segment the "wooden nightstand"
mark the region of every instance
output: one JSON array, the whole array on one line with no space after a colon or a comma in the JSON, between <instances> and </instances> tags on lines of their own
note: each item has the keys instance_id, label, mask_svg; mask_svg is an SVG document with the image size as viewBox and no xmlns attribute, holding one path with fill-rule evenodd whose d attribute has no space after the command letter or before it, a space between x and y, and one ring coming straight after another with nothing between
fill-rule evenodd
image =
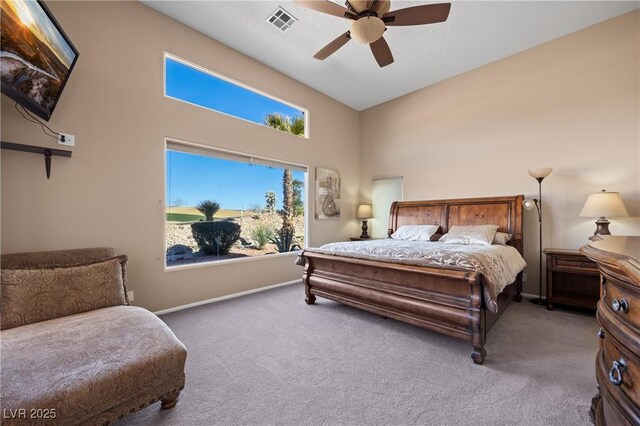
<instances>
[{"instance_id":1,"label":"wooden nightstand","mask_svg":"<svg viewBox=\"0 0 640 426\"><path fill-rule=\"evenodd\" d=\"M355 237L350 237L350 240L353 241L362 241L375 240L384 239L386 238L374 237L365 238Z\"/></svg>"},{"instance_id":2,"label":"wooden nightstand","mask_svg":"<svg viewBox=\"0 0 640 426\"><path fill-rule=\"evenodd\" d=\"M595 309L600 296L600 274L596 264L576 250L555 249L549 248L544 250L547 261L546 265L547 277L546 289L548 310L554 310L554 303L584 308Z\"/></svg>"}]
</instances>

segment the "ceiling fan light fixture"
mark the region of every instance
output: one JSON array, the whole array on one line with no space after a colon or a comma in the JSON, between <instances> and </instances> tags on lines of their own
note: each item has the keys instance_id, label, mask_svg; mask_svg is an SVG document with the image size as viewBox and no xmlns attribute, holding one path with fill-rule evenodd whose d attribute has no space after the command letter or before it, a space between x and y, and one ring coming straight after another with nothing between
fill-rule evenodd
<instances>
[{"instance_id":1,"label":"ceiling fan light fixture","mask_svg":"<svg viewBox=\"0 0 640 426\"><path fill-rule=\"evenodd\" d=\"M367 5L368 1L364 0L349 0L348 3L357 13L360 13L366 10L367 10Z\"/></svg>"},{"instance_id":2,"label":"ceiling fan light fixture","mask_svg":"<svg viewBox=\"0 0 640 426\"><path fill-rule=\"evenodd\" d=\"M385 24L381 19L374 16L364 17L359 19L352 24L350 31L350 35L353 40L360 43L367 44L374 42L380 38L385 33Z\"/></svg>"}]
</instances>

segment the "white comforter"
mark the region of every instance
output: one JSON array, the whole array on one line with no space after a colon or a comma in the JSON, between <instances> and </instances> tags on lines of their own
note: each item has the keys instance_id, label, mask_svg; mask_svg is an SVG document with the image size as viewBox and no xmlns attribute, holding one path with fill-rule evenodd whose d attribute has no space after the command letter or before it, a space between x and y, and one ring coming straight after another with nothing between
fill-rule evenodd
<instances>
[{"instance_id":1,"label":"white comforter","mask_svg":"<svg viewBox=\"0 0 640 426\"><path fill-rule=\"evenodd\" d=\"M504 288L515 280L517 275L526 267L526 263L518 251L512 246L493 245L489 246L447 244L439 242L423 241L407 241L391 239L333 243L324 245L319 248L308 248L304 251L348 257L411 265L437 267L475 271L482 275L486 284L484 290L485 303L490 312L497 312L497 296Z\"/></svg>"}]
</instances>

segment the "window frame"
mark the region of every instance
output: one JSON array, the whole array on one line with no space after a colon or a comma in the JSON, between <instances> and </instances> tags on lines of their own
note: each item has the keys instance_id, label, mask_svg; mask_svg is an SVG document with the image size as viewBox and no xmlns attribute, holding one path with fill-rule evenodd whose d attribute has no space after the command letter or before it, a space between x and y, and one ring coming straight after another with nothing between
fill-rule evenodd
<instances>
[{"instance_id":1,"label":"window frame","mask_svg":"<svg viewBox=\"0 0 640 426\"><path fill-rule=\"evenodd\" d=\"M302 164L258 155L254 155L243 152L169 137L165 137L163 144L163 196L159 199L162 212L162 236L160 240L159 260L162 262L164 272L170 272L221 265L276 258L297 256L301 251L295 251L283 253L276 253L267 255L251 256L178 265L172 266L168 266L166 261L167 239L166 227L167 217L166 213L167 173L167 152L169 144L181 145L214 152L220 152L238 156L263 160L282 164L283 166L290 165L294 167L306 169L304 191L305 196L304 203L305 210L304 225L304 235L305 247L308 243L309 239L309 227L310 221L309 216L309 201L310 197L309 188L309 166Z\"/></svg>"},{"instance_id":2,"label":"window frame","mask_svg":"<svg viewBox=\"0 0 640 426\"><path fill-rule=\"evenodd\" d=\"M165 51L163 54L162 64L163 70L163 82L162 93L165 98L170 99L230 117L237 119L279 132L281 134L286 134L302 140L310 140L310 114L308 109L287 101L256 88L201 66ZM221 80L275 101L296 109L302 111L304 115L304 136L299 136L241 117L236 116L225 112L174 97L167 94L167 58L175 61Z\"/></svg>"}]
</instances>

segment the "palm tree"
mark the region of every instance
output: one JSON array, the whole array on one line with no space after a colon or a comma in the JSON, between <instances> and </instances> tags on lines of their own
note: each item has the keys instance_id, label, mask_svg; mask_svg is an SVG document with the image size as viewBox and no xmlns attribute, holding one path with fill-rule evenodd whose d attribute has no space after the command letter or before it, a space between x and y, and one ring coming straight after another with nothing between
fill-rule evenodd
<instances>
[{"instance_id":1,"label":"palm tree","mask_svg":"<svg viewBox=\"0 0 640 426\"><path fill-rule=\"evenodd\" d=\"M304 136L304 130L305 123L304 116L302 115L292 118L288 116L277 113L266 114L263 120L264 125L299 136Z\"/></svg>"},{"instance_id":2,"label":"palm tree","mask_svg":"<svg viewBox=\"0 0 640 426\"><path fill-rule=\"evenodd\" d=\"M288 132L288 122L287 117L282 115L278 113L273 113L265 116L263 121L266 126L274 128L279 130Z\"/></svg>"},{"instance_id":3,"label":"palm tree","mask_svg":"<svg viewBox=\"0 0 640 426\"><path fill-rule=\"evenodd\" d=\"M294 228L293 224L294 208L294 191L293 184L292 173L290 169L285 169L283 175L283 209L282 213L283 223L282 230L290 230Z\"/></svg>"},{"instance_id":4,"label":"palm tree","mask_svg":"<svg viewBox=\"0 0 640 426\"><path fill-rule=\"evenodd\" d=\"M206 221L213 221L213 217L220 209L220 204L214 201L210 200L204 200L194 207L194 208L204 215L205 215Z\"/></svg>"},{"instance_id":5,"label":"palm tree","mask_svg":"<svg viewBox=\"0 0 640 426\"><path fill-rule=\"evenodd\" d=\"M302 115L300 116L295 117L290 121L289 128L289 132L295 135L302 136L304 136L305 127L305 123L304 116Z\"/></svg>"}]
</instances>

